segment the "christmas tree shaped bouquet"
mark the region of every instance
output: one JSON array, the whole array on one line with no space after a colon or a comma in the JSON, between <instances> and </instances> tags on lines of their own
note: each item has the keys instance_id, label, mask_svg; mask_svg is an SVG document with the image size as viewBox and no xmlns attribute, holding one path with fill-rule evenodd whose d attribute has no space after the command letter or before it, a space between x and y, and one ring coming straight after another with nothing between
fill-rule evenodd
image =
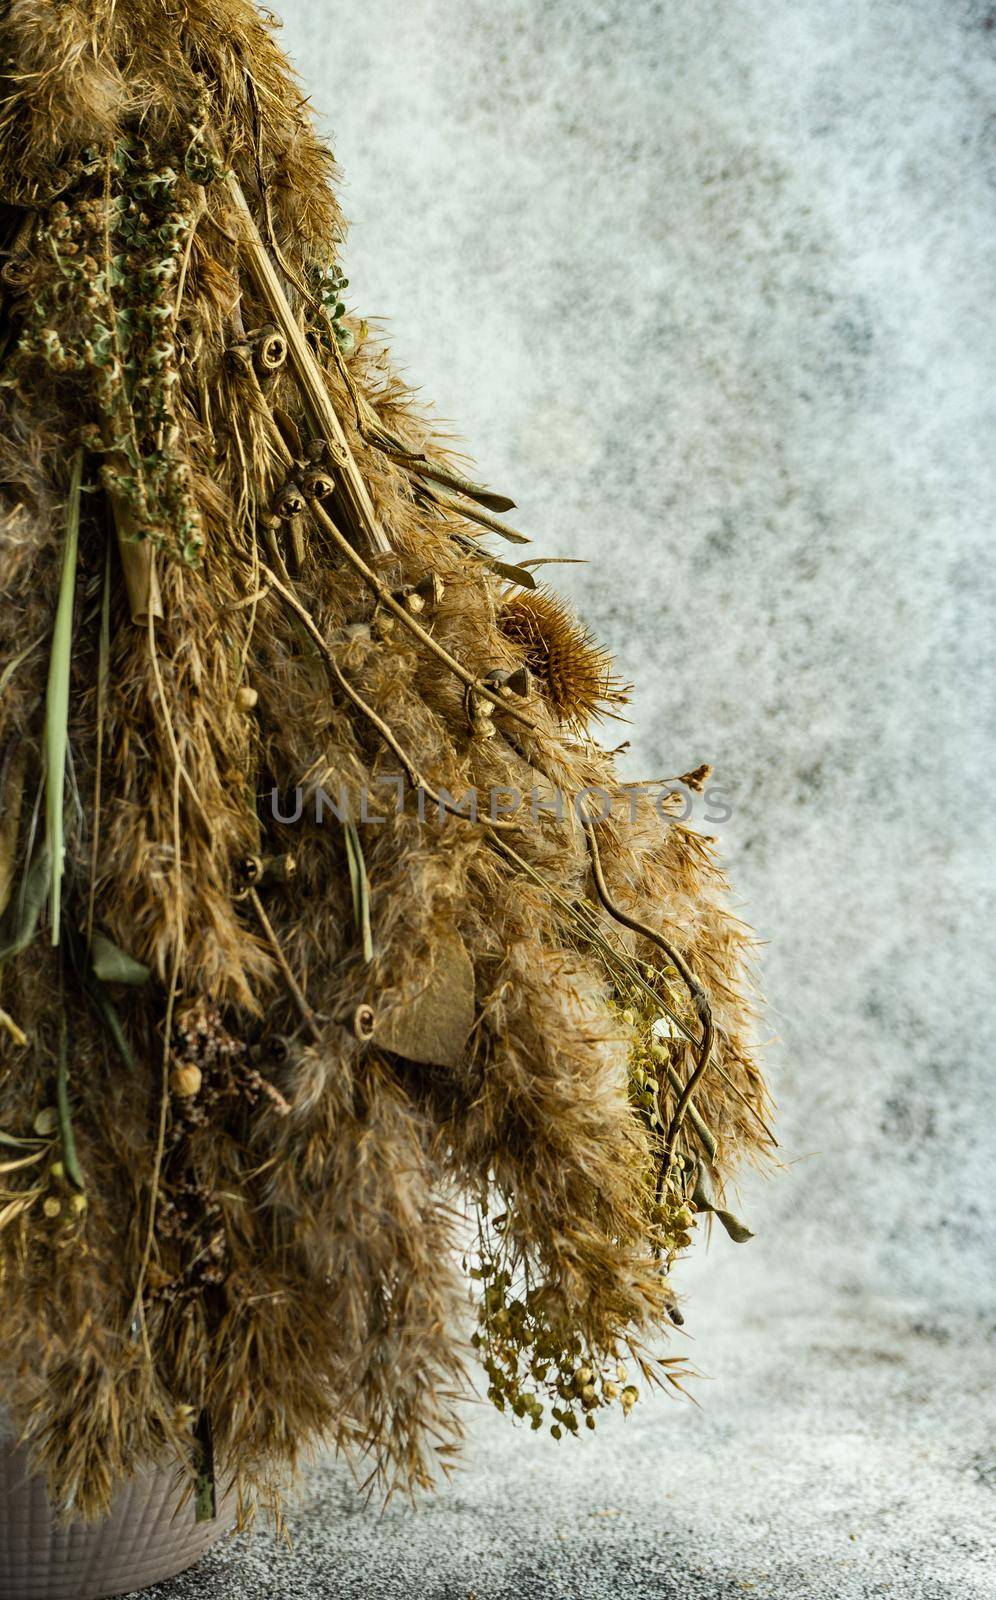
<instances>
[{"instance_id":1,"label":"christmas tree shaped bouquet","mask_svg":"<svg viewBox=\"0 0 996 1600\"><path fill-rule=\"evenodd\" d=\"M494 1404L537 1427L573 1433L679 1373L660 1333L680 1319L668 1269L710 1213L743 1238L722 1194L735 1164L770 1147L764 1085L748 1049L747 933L729 913L709 842L662 806L659 792L624 783L596 731L626 698L609 660L523 556L506 499L467 479L421 418L364 325L345 311L334 168L268 29L244 0L15 0L1 22L0 195L3 253L0 337L0 1269L4 1305L3 1392L12 1430L62 1517L99 1520L149 1467L175 1474L203 1524L228 1496L271 1499L302 1452L319 1440L344 1449L383 1490L427 1485L460 1442L460 1400L479 1362Z\"/></svg>"}]
</instances>

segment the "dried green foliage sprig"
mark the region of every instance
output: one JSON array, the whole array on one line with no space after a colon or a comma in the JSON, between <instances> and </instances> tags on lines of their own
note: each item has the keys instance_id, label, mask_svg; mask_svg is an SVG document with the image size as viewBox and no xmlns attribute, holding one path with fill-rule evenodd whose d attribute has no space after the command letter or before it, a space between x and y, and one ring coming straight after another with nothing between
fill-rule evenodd
<instances>
[{"instance_id":1,"label":"dried green foliage sprig","mask_svg":"<svg viewBox=\"0 0 996 1600\"><path fill-rule=\"evenodd\" d=\"M72 1515L99 1515L120 1480L150 1457L179 1462L207 1510L216 1478L269 1505L298 1458L320 1437L367 1463L370 1487L412 1492L449 1467L461 1435L467 1288L458 1207L481 1222L467 1266L478 1309L474 1343L494 1403L529 1423L570 1435L683 1371L654 1345L680 1318L668 1273L705 1216L743 1240L723 1188L739 1161L771 1150L765 1087L750 1050L749 933L730 915L710 844L626 789L589 729L625 701L609 657L532 574L542 556L513 567L483 548L489 534L523 542L499 517L513 502L470 478L429 428L367 330L346 313L334 171L274 41L247 0L188 0L179 22L151 0L25 0L0 20L0 244L5 249L0 357L0 1276L6 1315L0 1377L56 1499ZM567 810L474 820L466 795L597 788L621 801L614 817L586 828ZM300 804L274 807L273 790L290 786Z\"/></svg>"},{"instance_id":2,"label":"dried green foliage sprig","mask_svg":"<svg viewBox=\"0 0 996 1600\"><path fill-rule=\"evenodd\" d=\"M42 362L67 390L67 404L77 404L89 446L107 457L101 475L109 492L128 506L135 539L150 539L195 564L203 545L200 512L190 492L190 471L177 444L176 401L180 352L174 333L178 277L197 213L192 192L170 165L157 168L144 141L124 137L102 161L94 159L83 169L88 182L73 202L57 201L35 237L39 256L31 282L32 316L17 346L22 363Z\"/></svg>"}]
</instances>

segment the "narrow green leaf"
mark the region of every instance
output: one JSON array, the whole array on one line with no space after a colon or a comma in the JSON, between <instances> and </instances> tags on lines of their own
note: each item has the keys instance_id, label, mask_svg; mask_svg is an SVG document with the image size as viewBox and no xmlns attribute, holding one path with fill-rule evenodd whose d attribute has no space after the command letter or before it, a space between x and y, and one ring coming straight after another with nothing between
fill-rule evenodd
<instances>
[{"instance_id":1,"label":"narrow green leaf","mask_svg":"<svg viewBox=\"0 0 996 1600\"><path fill-rule=\"evenodd\" d=\"M46 836L51 877L50 890L51 943L58 946L60 933L61 885L64 867L64 798L68 735L69 688L72 645L72 621L77 563L83 452L78 450L73 461L66 515L66 532L60 583L52 641L45 714L46 808Z\"/></svg>"},{"instance_id":2,"label":"narrow green leaf","mask_svg":"<svg viewBox=\"0 0 996 1600\"><path fill-rule=\"evenodd\" d=\"M12 901L0 925L0 969L10 959L29 947L35 935L50 885L50 870L47 844L43 844L36 854L26 874L18 898Z\"/></svg>"},{"instance_id":3,"label":"narrow green leaf","mask_svg":"<svg viewBox=\"0 0 996 1600\"><path fill-rule=\"evenodd\" d=\"M473 539L457 534L455 540L466 552L476 557L486 567L507 581L527 589L533 589L537 587L535 579L527 568L527 564L517 565L505 563L475 543Z\"/></svg>"},{"instance_id":4,"label":"narrow green leaf","mask_svg":"<svg viewBox=\"0 0 996 1600\"><path fill-rule=\"evenodd\" d=\"M369 964L373 959L373 949L369 897L369 885L361 842L355 823L350 818L343 823L344 829L355 920L362 937L364 960Z\"/></svg>"},{"instance_id":5,"label":"narrow green leaf","mask_svg":"<svg viewBox=\"0 0 996 1600\"><path fill-rule=\"evenodd\" d=\"M64 1010L60 1019L58 1062L56 1081L56 1095L62 1158L67 1178L80 1191L85 1189L85 1181L78 1161L72 1124L68 1084L68 1032Z\"/></svg>"},{"instance_id":6,"label":"narrow green leaf","mask_svg":"<svg viewBox=\"0 0 996 1600\"><path fill-rule=\"evenodd\" d=\"M87 988L87 992L99 1015L107 1033L124 1065L133 1072L135 1067L134 1059L116 1008L96 980L91 980Z\"/></svg>"}]
</instances>

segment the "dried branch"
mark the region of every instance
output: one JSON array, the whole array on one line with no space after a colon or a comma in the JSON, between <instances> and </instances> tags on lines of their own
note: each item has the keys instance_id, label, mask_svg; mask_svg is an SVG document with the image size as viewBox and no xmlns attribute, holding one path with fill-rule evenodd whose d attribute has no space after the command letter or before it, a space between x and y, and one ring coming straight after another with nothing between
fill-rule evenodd
<instances>
[{"instance_id":1,"label":"dried branch","mask_svg":"<svg viewBox=\"0 0 996 1600\"><path fill-rule=\"evenodd\" d=\"M714 1027L709 997L683 956L662 934L624 912L612 899L605 882L594 824L587 818L581 818L588 843L596 891L603 906L615 920L658 946L678 972L689 991L695 1009L703 1025L702 1038L698 1046L700 1058L680 1094L666 1134L657 1183L657 1195L659 1199L672 1162L675 1146L693 1093L708 1066L714 1039Z\"/></svg>"},{"instance_id":2,"label":"dried branch","mask_svg":"<svg viewBox=\"0 0 996 1600\"><path fill-rule=\"evenodd\" d=\"M277 273L237 179L230 172L224 180L228 195L239 220L240 240L253 281L287 343L289 363L297 380L317 434L327 439L335 459L340 486L355 527L375 552L387 553L391 545L378 521L366 484L351 451L328 391L324 377L282 289Z\"/></svg>"}]
</instances>

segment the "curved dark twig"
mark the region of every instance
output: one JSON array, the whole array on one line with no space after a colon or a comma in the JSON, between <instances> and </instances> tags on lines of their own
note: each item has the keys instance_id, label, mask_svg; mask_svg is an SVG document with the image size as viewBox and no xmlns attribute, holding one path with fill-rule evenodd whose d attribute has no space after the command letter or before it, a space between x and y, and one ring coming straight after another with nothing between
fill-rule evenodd
<instances>
[{"instance_id":1,"label":"curved dark twig","mask_svg":"<svg viewBox=\"0 0 996 1600\"><path fill-rule=\"evenodd\" d=\"M696 1065L680 1093L666 1133L654 1198L660 1200L664 1183L672 1161L675 1147L690 1101L709 1063L715 1036L711 1005L708 995L684 957L663 935L623 911L611 898L604 876L594 823L584 816L582 822L589 849L596 892L603 907L615 920L658 946L678 972L688 991L703 1028Z\"/></svg>"}]
</instances>

